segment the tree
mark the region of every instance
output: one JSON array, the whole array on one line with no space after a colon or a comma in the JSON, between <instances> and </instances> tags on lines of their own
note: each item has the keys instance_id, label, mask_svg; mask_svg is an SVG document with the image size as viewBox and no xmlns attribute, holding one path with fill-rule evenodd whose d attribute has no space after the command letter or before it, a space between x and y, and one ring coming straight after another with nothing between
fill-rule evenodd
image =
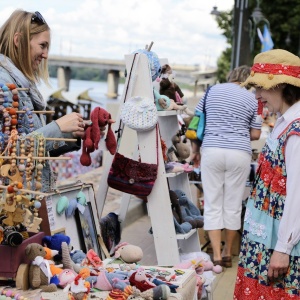
<instances>
[{"instance_id":1,"label":"tree","mask_svg":"<svg viewBox=\"0 0 300 300\"><path fill-rule=\"evenodd\" d=\"M275 49L285 49L299 56L300 54L300 0L265 0L261 1L255 0L250 0L248 9L249 11L249 26L253 25L253 19L251 15L255 7L259 4L261 10L264 16L268 21L270 25L270 29ZM230 11L222 12L216 18L218 25L226 39L228 46L222 53L217 62L218 72L218 79L221 83L226 81L226 76L230 69L232 57L233 33L233 15L234 9ZM250 55L249 65L251 65L255 55L261 52L261 44L255 28L253 32L254 36L254 48ZM263 25L267 23L263 21L255 25L263 31ZM243 28L243 35L247 31Z\"/></svg>"}]
</instances>

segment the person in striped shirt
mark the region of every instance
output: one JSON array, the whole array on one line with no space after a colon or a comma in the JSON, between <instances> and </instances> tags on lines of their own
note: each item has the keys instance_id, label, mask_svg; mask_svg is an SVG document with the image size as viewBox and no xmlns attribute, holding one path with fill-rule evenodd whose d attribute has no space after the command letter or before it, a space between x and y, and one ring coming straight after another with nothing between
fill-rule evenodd
<instances>
[{"instance_id":1,"label":"person in striped shirt","mask_svg":"<svg viewBox=\"0 0 300 300\"><path fill-rule=\"evenodd\" d=\"M251 145L251 140L259 140L261 131L261 122L257 117L258 102L255 98L255 94L240 85L250 74L250 67L244 65L233 70L228 74L228 83L217 84L211 87L206 98L205 105L202 97L196 107L196 111L205 111L206 117L206 123L203 142L201 146L201 175L204 192L204 230L208 231L209 236L213 252L213 259L214 263L226 267L231 267L232 246L237 234L237 230L241 229L241 222L242 200L245 190L247 179L250 173L252 152ZM224 229L225 236L225 244L221 253L221 232Z\"/></svg>"}]
</instances>

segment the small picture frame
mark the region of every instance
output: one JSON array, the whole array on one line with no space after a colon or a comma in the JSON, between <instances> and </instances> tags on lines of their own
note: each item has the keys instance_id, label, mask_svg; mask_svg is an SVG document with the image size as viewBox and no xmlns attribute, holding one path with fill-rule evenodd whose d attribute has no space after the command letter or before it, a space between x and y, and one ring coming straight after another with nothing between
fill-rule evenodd
<instances>
[{"instance_id":1,"label":"small picture frame","mask_svg":"<svg viewBox=\"0 0 300 300\"><path fill-rule=\"evenodd\" d=\"M66 235L66 228L58 228L60 229L56 229L51 231L51 236L55 235L53 234L59 234L57 233L61 234Z\"/></svg>"},{"instance_id":2,"label":"small picture frame","mask_svg":"<svg viewBox=\"0 0 300 300\"><path fill-rule=\"evenodd\" d=\"M86 253L91 249L95 251L100 257L101 254L98 240L98 236L95 224L94 219L91 203L89 202L88 202L83 213L83 214L78 210L76 210L75 215L77 226L79 233L80 239L81 249Z\"/></svg>"}]
</instances>

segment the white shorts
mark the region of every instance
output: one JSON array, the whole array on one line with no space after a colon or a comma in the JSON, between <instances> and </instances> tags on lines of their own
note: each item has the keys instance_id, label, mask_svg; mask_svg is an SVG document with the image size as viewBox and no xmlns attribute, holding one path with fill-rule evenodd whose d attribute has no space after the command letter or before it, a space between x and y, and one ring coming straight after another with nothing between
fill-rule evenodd
<instances>
[{"instance_id":1,"label":"white shorts","mask_svg":"<svg viewBox=\"0 0 300 300\"><path fill-rule=\"evenodd\" d=\"M242 203L248 177L250 173L251 155L245 151L221 148L203 148L201 154L201 175L204 193L204 230L215 230L225 228L231 230L239 230L241 227L241 219Z\"/></svg>"}]
</instances>

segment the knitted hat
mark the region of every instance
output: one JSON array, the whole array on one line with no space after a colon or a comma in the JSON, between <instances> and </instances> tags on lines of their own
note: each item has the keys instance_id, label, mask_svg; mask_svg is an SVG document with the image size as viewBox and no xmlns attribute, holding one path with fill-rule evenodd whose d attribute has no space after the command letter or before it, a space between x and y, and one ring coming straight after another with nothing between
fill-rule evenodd
<instances>
[{"instance_id":1,"label":"knitted hat","mask_svg":"<svg viewBox=\"0 0 300 300\"><path fill-rule=\"evenodd\" d=\"M270 89L280 84L285 83L300 87L300 58L297 56L285 50L279 49L276 49L264 52L263 52L255 56L253 65L251 69L251 73L249 77L240 86L254 86L261 87L264 89Z\"/></svg>"}]
</instances>

